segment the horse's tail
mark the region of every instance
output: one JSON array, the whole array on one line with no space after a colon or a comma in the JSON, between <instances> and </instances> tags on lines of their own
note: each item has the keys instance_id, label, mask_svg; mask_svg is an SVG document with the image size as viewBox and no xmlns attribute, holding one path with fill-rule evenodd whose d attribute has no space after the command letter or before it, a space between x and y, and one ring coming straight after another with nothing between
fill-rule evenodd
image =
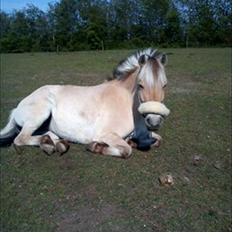
<instances>
[{"instance_id":1,"label":"horse's tail","mask_svg":"<svg viewBox=\"0 0 232 232\"><path fill-rule=\"evenodd\" d=\"M5 146L7 146L11 144L19 132L17 125L14 119L14 116L15 108L11 113L9 117L9 120L7 124L0 132L0 147Z\"/></svg>"}]
</instances>

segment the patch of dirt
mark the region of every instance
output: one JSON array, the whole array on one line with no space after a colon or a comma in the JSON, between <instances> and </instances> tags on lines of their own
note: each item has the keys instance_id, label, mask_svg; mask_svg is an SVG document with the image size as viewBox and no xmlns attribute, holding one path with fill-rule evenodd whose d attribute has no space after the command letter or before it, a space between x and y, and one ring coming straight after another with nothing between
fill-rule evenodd
<instances>
[{"instance_id":1,"label":"patch of dirt","mask_svg":"<svg viewBox=\"0 0 232 232\"><path fill-rule=\"evenodd\" d=\"M99 208L95 208L90 206L86 206L81 208L76 211L66 212L60 215L57 219L57 228L54 230L57 232L75 232L90 231L94 231L97 227L102 225L109 221L117 219L123 216L123 211L114 205L110 204L105 204ZM111 225L110 231L121 232L121 231L125 231L122 225Z\"/></svg>"}]
</instances>

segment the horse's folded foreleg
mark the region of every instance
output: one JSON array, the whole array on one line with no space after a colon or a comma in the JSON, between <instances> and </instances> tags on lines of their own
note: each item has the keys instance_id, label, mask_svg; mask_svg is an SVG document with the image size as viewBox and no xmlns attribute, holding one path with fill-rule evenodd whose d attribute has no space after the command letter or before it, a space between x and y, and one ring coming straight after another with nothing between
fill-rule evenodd
<instances>
[{"instance_id":1,"label":"horse's folded foreleg","mask_svg":"<svg viewBox=\"0 0 232 232\"><path fill-rule=\"evenodd\" d=\"M159 147L161 145L162 137L156 133L155 132L151 132L150 136L155 139L155 142L150 146L153 147ZM137 148L137 143L132 140L131 138L127 138L125 141L133 148Z\"/></svg>"},{"instance_id":2,"label":"horse's folded foreleg","mask_svg":"<svg viewBox=\"0 0 232 232\"><path fill-rule=\"evenodd\" d=\"M119 136L115 133L110 133L106 135L91 143L87 146L87 150L89 150L95 153L106 155L109 155L121 158L128 158L131 156L132 150L125 140L124 140Z\"/></svg>"}]
</instances>

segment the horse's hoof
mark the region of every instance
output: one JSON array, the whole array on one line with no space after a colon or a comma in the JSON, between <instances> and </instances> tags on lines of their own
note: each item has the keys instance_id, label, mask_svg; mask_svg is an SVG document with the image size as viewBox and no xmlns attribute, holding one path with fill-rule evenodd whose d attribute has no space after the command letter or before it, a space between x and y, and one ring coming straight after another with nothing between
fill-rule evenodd
<instances>
[{"instance_id":1,"label":"horse's hoof","mask_svg":"<svg viewBox=\"0 0 232 232\"><path fill-rule=\"evenodd\" d=\"M50 136L46 135L42 137L40 143L40 147L46 154L51 155L56 151L54 142L51 140Z\"/></svg>"},{"instance_id":2,"label":"horse's hoof","mask_svg":"<svg viewBox=\"0 0 232 232\"><path fill-rule=\"evenodd\" d=\"M60 141L56 143L56 150L60 155L61 156L69 150L70 146L68 142L69 141L64 140L60 140Z\"/></svg>"},{"instance_id":3,"label":"horse's hoof","mask_svg":"<svg viewBox=\"0 0 232 232\"><path fill-rule=\"evenodd\" d=\"M151 146L157 147L155 148L159 148L161 144L161 140L157 139L156 142Z\"/></svg>"}]
</instances>

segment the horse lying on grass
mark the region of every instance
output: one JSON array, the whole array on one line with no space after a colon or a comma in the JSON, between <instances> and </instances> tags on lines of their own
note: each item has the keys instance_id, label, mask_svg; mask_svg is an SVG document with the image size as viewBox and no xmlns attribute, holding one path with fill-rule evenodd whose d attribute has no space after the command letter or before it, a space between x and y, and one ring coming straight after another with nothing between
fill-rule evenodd
<instances>
[{"instance_id":1,"label":"horse lying on grass","mask_svg":"<svg viewBox=\"0 0 232 232\"><path fill-rule=\"evenodd\" d=\"M165 115L156 111L159 114L144 113L147 111L138 111L139 106L143 103L155 101L159 103L164 100L164 89L167 83L164 67L166 63L166 55L160 53L153 49L149 48L135 53L124 60L115 69L113 75L113 80L105 82L96 86L85 86L85 87L70 85L46 85L36 90L20 102L16 108L12 110L8 123L0 133L0 146L13 143L16 148L25 145L40 146L42 150L49 154L51 154L56 151L62 154L68 150L69 146L67 141L76 143L87 144L88 150L101 154L124 158L128 158L132 154L131 141L138 149L147 150L153 145L158 145L160 141L161 137L155 133L148 130L158 129L162 122ZM161 108L165 106L160 103Z\"/></svg>"}]
</instances>

